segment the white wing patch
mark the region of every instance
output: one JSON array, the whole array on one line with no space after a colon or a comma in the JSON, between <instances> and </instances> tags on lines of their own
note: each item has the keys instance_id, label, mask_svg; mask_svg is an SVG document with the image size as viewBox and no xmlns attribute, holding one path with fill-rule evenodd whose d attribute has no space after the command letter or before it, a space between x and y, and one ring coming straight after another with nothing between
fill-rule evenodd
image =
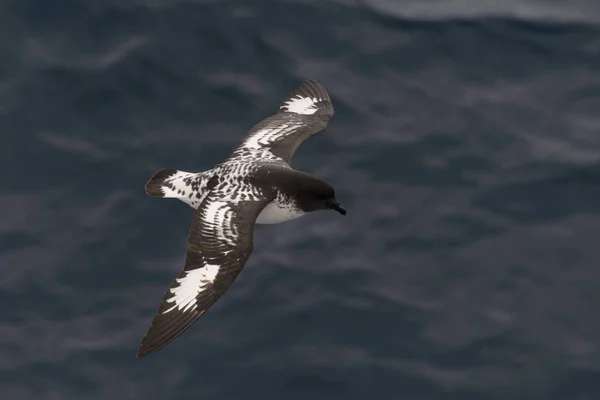
<instances>
[{"instance_id":1,"label":"white wing patch","mask_svg":"<svg viewBox=\"0 0 600 400\"><path fill-rule=\"evenodd\" d=\"M317 102L320 101L316 98L310 97L305 97L298 95L296 95L283 103L280 108L280 110L294 113L298 114L309 115L314 114L318 109Z\"/></svg>"},{"instance_id":2,"label":"white wing patch","mask_svg":"<svg viewBox=\"0 0 600 400\"><path fill-rule=\"evenodd\" d=\"M220 269L218 265L206 264L204 267L189 271L185 271L185 277L176 279L178 286L170 289L173 296L165 301L168 303L175 303L172 307L164 311L163 314L167 313L177 308L179 311L192 311L196 309L196 297L215 281L217 275Z\"/></svg>"}]
</instances>

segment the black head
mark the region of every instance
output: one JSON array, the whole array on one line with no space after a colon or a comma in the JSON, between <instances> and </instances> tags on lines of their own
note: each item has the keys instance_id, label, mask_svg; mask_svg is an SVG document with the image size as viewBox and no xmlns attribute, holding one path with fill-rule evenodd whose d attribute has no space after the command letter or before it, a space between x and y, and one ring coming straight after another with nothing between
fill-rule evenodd
<instances>
[{"instance_id":1,"label":"black head","mask_svg":"<svg viewBox=\"0 0 600 400\"><path fill-rule=\"evenodd\" d=\"M298 191L297 198L298 204L300 208L307 212L321 210L334 210L345 216L347 212L336 199L334 189L328 184L320 180L313 180Z\"/></svg>"}]
</instances>

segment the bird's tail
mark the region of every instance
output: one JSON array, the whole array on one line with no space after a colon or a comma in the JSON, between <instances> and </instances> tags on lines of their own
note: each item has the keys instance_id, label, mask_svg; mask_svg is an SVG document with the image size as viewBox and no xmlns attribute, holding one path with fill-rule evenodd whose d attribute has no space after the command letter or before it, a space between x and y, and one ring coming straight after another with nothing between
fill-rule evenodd
<instances>
[{"instance_id":1,"label":"bird's tail","mask_svg":"<svg viewBox=\"0 0 600 400\"><path fill-rule=\"evenodd\" d=\"M162 169L155 173L145 186L146 193L151 197L176 198L188 204L193 207L197 207L210 176L204 172L200 173L192 173L184 171L180 171L175 169Z\"/></svg>"}]
</instances>

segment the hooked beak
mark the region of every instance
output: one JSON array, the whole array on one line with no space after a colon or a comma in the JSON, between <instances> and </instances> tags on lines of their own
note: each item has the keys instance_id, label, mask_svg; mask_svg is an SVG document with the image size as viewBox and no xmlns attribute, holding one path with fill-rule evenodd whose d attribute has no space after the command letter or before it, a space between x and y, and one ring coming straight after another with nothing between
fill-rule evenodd
<instances>
[{"instance_id":1,"label":"hooked beak","mask_svg":"<svg viewBox=\"0 0 600 400\"><path fill-rule=\"evenodd\" d=\"M346 215L347 212L337 201L333 200L329 200L327 204L330 208L338 212L342 215Z\"/></svg>"}]
</instances>

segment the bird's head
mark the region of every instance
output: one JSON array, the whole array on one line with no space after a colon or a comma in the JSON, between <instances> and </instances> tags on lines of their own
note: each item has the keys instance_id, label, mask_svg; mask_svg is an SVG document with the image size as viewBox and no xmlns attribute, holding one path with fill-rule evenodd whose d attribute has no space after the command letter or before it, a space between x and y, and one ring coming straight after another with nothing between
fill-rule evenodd
<instances>
[{"instance_id":1,"label":"bird's head","mask_svg":"<svg viewBox=\"0 0 600 400\"><path fill-rule=\"evenodd\" d=\"M334 189L328 183L318 180L312 182L309 188L305 188L302 193L301 207L306 211L329 210L334 210L342 215L346 215L347 212L336 199Z\"/></svg>"}]
</instances>

